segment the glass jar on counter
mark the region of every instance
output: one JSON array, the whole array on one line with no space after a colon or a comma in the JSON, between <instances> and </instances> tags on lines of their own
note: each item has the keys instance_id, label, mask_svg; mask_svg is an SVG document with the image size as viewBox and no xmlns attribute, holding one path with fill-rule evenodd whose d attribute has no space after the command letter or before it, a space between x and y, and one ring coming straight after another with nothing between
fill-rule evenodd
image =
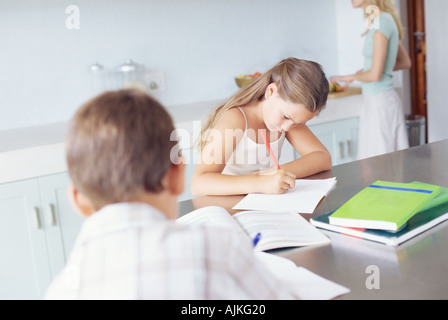
<instances>
[{"instance_id":1,"label":"glass jar on counter","mask_svg":"<svg viewBox=\"0 0 448 320\"><path fill-rule=\"evenodd\" d=\"M141 90L146 91L146 87L145 83L144 78L145 69L143 65L134 62L133 60L129 59L124 63L116 68L116 74L117 84L119 89L132 88L140 89Z\"/></svg>"},{"instance_id":2,"label":"glass jar on counter","mask_svg":"<svg viewBox=\"0 0 448 320\"><path fill-rule=\"evenodd\" d=\"M106 90L106 73L105 69L102 65L97 62L89 66L90 82L90 92L93 96L94 95L98 94Z\"/></svg>"}]
</instances>

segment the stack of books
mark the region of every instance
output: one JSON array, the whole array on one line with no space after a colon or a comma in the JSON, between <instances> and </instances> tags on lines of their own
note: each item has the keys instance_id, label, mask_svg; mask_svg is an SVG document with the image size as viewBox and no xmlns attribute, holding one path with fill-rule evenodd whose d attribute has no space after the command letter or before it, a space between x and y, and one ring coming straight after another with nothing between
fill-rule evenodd
<instances>
[{"instance_id":1,"label":"stack of books","mask_svg":"<svg viewBox=\"0 0 448 320\"><path fill-rule=\"evenodd\" d=\"M310 222L316 227L382 243L392 246L397 246L423 232L448 219L448 188L418 182L408 183L400 183L381 181L377 181L358 193L337 210L311 219Z\"/></svg>"}]
</instances>

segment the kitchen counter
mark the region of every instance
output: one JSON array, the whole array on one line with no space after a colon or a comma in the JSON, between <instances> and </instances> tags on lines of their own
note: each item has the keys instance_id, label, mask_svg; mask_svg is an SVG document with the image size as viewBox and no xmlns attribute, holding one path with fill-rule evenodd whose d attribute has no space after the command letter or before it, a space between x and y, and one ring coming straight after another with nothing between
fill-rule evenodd
<instances>
[{"instance_id":1,"label":"kitchen counter","mask_svg":"<svg viewBox=\"0 0 448 320\"><path fill-rule=\"evenodd\" d=\"M394 299L425 299L444 300L448 298L448 279L446 275L448 268L448 220L396 247L391 247L378 243L323 230L332 242L326 245L279 250L272 252L289 259L297 265L305 268L325 278L349 288L351 292L340 299L373 299L377 300ZM337 178L337 186L322 201L313 214L302 216L307 220L337 209L357 193L375 181L382 180L408 183L418 181L448 187L448 172L446 168L446 160L448 156L448 140L446 140L333 167L332 170L317 174L309 178L320 179ZM204 197L181 202L179 215L183 215L193 210L207 206L218 205L233 213L231 208L243 198L243 196L234 196L230 197ZM377 279L378 289L369 288L372 278L368 266L377 268Z\"/></svg>"},{"instance_id":2,"label":"kitchen counter","mask_svg":"<svg viewBox=\"0 0 448 320\"><path fill-rule=\"evenodd\" d=\"M39 126L0 131L0 177L0 183L22 180L66 171L65 152L64 140L67 128L67 122ZM177 128L184 130L192 136L200 130L201 125L199 121L204 120L221 101L216 100L169 107L168 109L173 116ZM359 115L359 109L362 99L361 94L348 97L328 100L326 109L317 117L311 120L308 124L312 125L355 117ZM189 148L193 139L189 141L184 141L183 148Z\"/></svg>"}]
</instances>

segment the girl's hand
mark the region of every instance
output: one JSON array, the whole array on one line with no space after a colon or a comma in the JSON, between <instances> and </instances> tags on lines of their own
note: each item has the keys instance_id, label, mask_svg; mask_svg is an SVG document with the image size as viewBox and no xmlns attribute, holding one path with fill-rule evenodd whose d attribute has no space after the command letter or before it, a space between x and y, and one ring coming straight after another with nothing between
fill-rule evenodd
<instances>
[{"instance_id":1,"label":"girl's hand","mask_svg":"<svg viewBox=\"0 0 448 320\"><path fill-rule=\"evenodd\" d=\"M288 171L283 170L271 169L259 171L259 175L258 188L259 192L267 194L283 194L295 186L296 175Z\"/></svg>"}]
</instances>

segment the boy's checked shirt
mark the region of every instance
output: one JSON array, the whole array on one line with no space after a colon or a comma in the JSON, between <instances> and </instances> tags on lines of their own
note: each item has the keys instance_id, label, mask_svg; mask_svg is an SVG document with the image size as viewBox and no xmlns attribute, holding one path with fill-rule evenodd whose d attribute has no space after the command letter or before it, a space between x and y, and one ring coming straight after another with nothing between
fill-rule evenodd
<instances>
[{"instance_id":1,"label":"boy's checked shirt","mask_svg":"<svg viewBox=\"0 0 448 320\"><path fill-rule=\"evenodd\" d=\"M202 226L183 225L167 219L160 211L149 205L140 203L121 203L107 206L86 219L65 268L50 286L46 294L45 299L199 299L292 299L291 295L265 268L254 256L251 242L228 230Z\"/></svg>"}]
</instances>

